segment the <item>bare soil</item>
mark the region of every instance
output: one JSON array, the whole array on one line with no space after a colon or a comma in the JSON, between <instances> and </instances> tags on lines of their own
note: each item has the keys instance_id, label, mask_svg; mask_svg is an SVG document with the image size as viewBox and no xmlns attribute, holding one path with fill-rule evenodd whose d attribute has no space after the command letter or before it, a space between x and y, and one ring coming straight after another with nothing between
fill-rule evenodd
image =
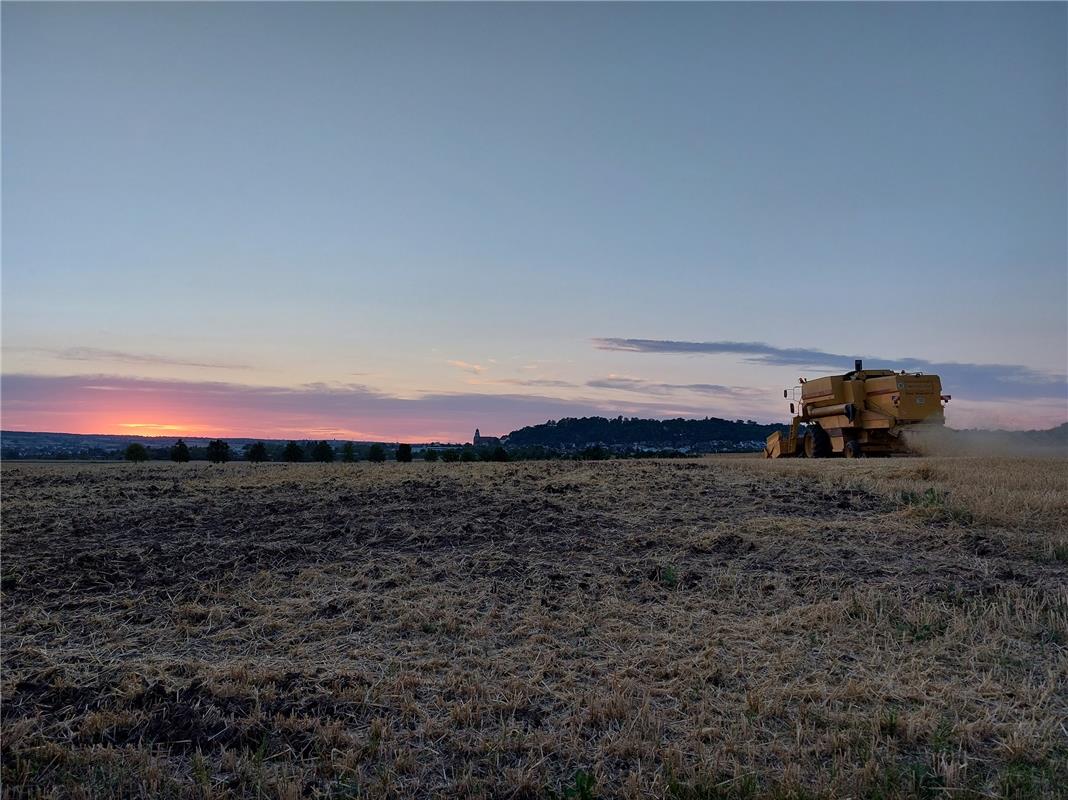
<instances>
[{"instance_id":1,"label":"bare soil","mask_svg":"<svg viewBox=\"0 0 1068 800\"><path fill-rule=\"evenodd\" d=\"M3 793L11 797L534 797L1063 797L1068 775L1068 460L959 458L808 462L715 458L698 460L492 464L222 465L7 464L3 465L2 658Z\"/></svg>"}]
</instances>

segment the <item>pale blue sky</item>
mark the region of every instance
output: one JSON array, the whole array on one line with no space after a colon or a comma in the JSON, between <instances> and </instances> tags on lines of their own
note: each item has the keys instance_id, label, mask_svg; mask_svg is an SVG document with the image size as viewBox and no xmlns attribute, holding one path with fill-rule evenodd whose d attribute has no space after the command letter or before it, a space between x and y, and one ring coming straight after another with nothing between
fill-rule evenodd
<instances>
[{"instance_id":1,"label":"pale blue sky","mask_svg":"<svg viewBox=\"0 0 1068 800\"><path fill-rule=\"evenodd\" d=\"M3 3L3 372L48 376L94 374L277 386L357 382L391 396L450 393L522 394L629 408L664 400L647 386L671 386L672 410L772 419L782 415L772 390L795 377L796 367L747 361L734 355L598 348L594 338L752 343L844 354L1017 366L1063 376L1068 352L1066 264L1066 6L1062 4L363 5L349 4L25 4ZM1063 379L1020 389L1044 421L1066 416ZM755 390L753 400L678 389L700 383ZM609 375L646 382L646 392L592 386Z\"/></svg>"}]
</instances>

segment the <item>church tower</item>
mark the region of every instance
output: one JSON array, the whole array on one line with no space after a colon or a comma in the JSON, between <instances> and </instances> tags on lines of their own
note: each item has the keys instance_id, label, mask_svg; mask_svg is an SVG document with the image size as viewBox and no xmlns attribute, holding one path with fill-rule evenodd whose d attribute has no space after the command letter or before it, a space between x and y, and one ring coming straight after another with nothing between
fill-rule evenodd
<instances>
[{"instance_id":1,"label":"church tower","mask_svg":"<svg viewBox=\"0 0 1068 800\"><path fill-rule=\"evenodd\" d=\"M480 429L476 428L474 433L473 440L473 444L477 446L479 443L481 438L480 433Z\"/></svg>"}]
</instances>

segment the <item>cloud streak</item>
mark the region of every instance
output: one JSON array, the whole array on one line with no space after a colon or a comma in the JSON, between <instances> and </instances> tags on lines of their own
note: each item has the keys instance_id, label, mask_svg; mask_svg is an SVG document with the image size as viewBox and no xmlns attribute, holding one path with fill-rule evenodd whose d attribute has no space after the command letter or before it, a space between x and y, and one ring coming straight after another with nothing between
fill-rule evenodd
<instances>
[{"instance_id":1,"label":"cloud streak","mask_svg":"<svg viewBox=\"0 0 1068 800\"><path fill-rule=\"evenodd\" d=\"M532 387L555 388L572 388L577 385L572 382L563 380L549 379L512 379L499 379L492 382L494 383L517 386Z\"/></svg>"},{"instance_id":2,"label":"cloud streak","mask_svg":"<svg viewBox=\"0 0 1068 800\"><path fill-rule=\"evenodd\" d=\"M108 349L84 346L58 349L40 348L12 348L44 353L59 359L69 361L100 362L142 365L175 366L215 369L243 370L250 369L248 365L211 361L200 361L155 354L141 353Z\"/></svg>"},{"instance_id":3,"label":"cloud streak","mask_svg":"<svg viewBox=\"0 0 1068 800\"><path fill-rule=\"evenodd\" d=\"M605 378L590 380L586 385L593 388L613 389L652 395L670 395L686 392L716 397L738 399L752 399L767 396L766 392L757 389L702 383L680 384L657 382L621 376L611 375Z\"/></svg>"},{"instance_id":4,"label":"cloud streak","mask_svg":"<svg viewBox=\"0 0 1068 800\"><path fill-rule=\"evenodd\" d=\"M745 362L773 366L794 366L802 368L845 372L852 368L854 358L863 358L867 368L915 371L938 374L942 380L944 390L955 395L970 396L975 399L1068 399L1068 375L1047 373L1021 365L939 362L910 358L893 359L860 354L848 355L807 348L781 348L759 342L712 341L706 342L620 338L598 338L593 340L595 347L602 350L654 354L728 354L742 356Z\"/></svg>"},{"instance_id":5,"label":"cloud streak","mask_svg":"<svg viewBox=\"0 0 1068 800\"><path fill-rule=\"evenodd\" d=\"M486 368L482 365L459 360L448 360L447 362L449 365L467 372L478 375L484 372Z\"/></svg>"}]
</instances>

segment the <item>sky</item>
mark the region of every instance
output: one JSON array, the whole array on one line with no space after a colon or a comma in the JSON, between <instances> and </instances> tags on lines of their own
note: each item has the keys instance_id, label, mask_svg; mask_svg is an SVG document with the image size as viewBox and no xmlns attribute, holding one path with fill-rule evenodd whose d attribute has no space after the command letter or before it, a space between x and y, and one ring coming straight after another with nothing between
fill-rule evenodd
<instances>
[{"instance_id":1,"label":"sky","mask_svg":"<svg viewBox=\"0 0 1068 800\"><path fill-rule=\"evenodd\" d=\"M1068 421L1068 62L1068 4L552 4L2 3L2 425L4 430L463 441L565 416L722 417L786 422L782 390L799 379L848 370L857 356L870 368L917 369L941 374L953 427L1043 428Z\"/></svg>"}]
</instances>

